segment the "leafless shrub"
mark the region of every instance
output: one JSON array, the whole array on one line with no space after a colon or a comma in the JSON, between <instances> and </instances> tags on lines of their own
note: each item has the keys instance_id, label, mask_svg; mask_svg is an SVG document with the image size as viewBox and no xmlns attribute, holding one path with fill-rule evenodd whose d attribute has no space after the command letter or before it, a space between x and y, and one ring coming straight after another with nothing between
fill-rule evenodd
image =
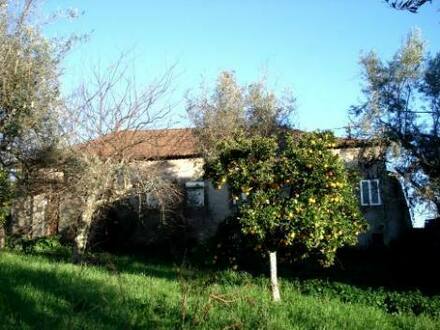
<instances>
[{"instance_id":1,"label":"leafless shrub","mask_svg":"<svg viewBox=\"0 0 440 330\"><path fill-rule=\"evenodd\" d=\"M178 200L180 196L179 188L168 178L163 176L160 169L134 157L130 151L139 144L155 143L148 140L147 135L138 133L144 130L154 128L163 123L172 110L161 102L169 91L172 78L172 68L159 78L146 85L139 85L133 76L129 75L128 67L124 62L126 56L122 55L115 64L104 70L94 70L91 81L81 85L75 93L74 102L66 108L64 115L68 124L64 126L66 149L62 170L64 174L64 194L80 201L81 209L75 239L75 259L78 260L86 248L93 219L98 211L120 201L136 196L144 196L149 193L154 193L163 208L167 208Z\"/></svg>"}]
</instances>

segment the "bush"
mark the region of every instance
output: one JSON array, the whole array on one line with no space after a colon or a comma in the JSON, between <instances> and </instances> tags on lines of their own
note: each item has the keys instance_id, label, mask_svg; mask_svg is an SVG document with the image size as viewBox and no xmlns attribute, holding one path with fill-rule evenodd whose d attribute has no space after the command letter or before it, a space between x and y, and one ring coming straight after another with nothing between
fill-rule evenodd
<instances>
[{"instance_id":1,"label":"bush","mask_svg":"<svg viewBox=\"0 0 440 330\"><path fill-rule=\"evenodd\" d=\"M219 224L215 235L206 242L201 244L195 248L191 256L194 263L219 269L224 269L231 268L235 270L240 269L254 270L261 271L263 268L263 263L265 255L255 249L255 244L249 238L244 236L241 231L241 224L233 217L229 217Z\"/></svg>"},{"instance_id":2,"label":"bush","mask_svg":"<svg viewBox=\"0 0 440 330\"><path fill-rule=\"evenodd\" d=\"M71 254L71 247L64 245L60 242L60 237L58 236L43 237L32 239L27 239L20 237L12 237L14 236L8 238L7 245L9 249L18 251L22 252L26 254L40 254L56 256L61 257L69 257Z\"/></svg>"},{"instance_id":3,"label":"bush","mask_svg":"<svg viewBox=\"0 0 440 330\"><path fill-rule=\"evenodd\" d=\"M361 304L376 307L393 314L411 314L416 315L425 314L433 317L440 318L440 296L426 297L418 290L402 292L384 290L384 288L373 288L362 289L347 284L336 282L332 282L325 280L312 279L310 280L294 280L291 282L300 293L316 297L337 299L344 303L355 304Z\"/></svg>"}]
</instances>

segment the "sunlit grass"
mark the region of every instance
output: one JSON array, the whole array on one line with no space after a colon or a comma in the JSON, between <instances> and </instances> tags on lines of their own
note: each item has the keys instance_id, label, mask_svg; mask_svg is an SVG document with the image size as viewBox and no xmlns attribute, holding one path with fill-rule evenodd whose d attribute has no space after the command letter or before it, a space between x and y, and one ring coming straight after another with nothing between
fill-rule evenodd
<instances>
[{"instance_id":1,"label":"sunlit grass","mask_svg":"<svg viewBox=\"0 0 440 330\"><path fill-rule=\"evenodd\" d=\"M295 285L287 280L281 280L283 301L278 304L271 303L267 279L263 277L252 278L249 274L229 271L221 272L206 272L157 263L145 263L127 258L108 257L101 266L78 266L63 262L57 262L41 256L33 256L2 252L0 256L0 323L2 328L86 328L101 329L108 328L121 329L132 328L155 329L184 328L225 329L418 329L434 329L440 327L440 321L424 315L393 315L373 307L356 304L344 304L336 299L301 295Z\"/></svg>"}]
</instances>

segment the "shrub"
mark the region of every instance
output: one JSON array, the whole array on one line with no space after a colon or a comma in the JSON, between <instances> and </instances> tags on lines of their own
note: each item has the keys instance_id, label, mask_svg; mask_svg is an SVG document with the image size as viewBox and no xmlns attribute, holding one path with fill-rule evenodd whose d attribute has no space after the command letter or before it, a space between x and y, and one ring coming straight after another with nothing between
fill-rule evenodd
<instances>
[{"instance_id":1,"label":"shrub","mask_svg":"<svg viewBox=\"0 0 440 330\"><path fill-rule=\"evenodd\" d=\"M55 236L43 237L32 239L27 239L20 237L12 237L14 236L8 238L8 243L7 241L8 248L14 250L22 252L26 254L40 254L56 256L62 257L66 257L70 256L71 252L71 247L64 245L60 242L60 236Z\"/></svg>"},{"instance_id":2,"label":"shrub","mask_svg":"<svg viewBox=\"0 0 440 330\"><path fill-rule=\"evenodd\" d=\"M401 292L393 291L389 291L381 287L373 289L371 288L363 289L350 285L342 283L316 279L306 280L297 280L291 282L300 293L316 297L337 299L344 303L359 304L376 307L393 314L412 314L416 315L425 314L433 317L440 318L440 296L426 297L419 290Z\"/></svg>"}]
</instances>

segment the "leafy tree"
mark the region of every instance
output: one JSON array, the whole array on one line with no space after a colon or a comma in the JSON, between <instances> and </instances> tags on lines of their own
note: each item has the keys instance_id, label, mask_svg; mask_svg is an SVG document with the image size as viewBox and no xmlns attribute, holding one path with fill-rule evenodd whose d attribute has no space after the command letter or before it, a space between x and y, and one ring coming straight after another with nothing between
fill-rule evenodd
<instances>
[{"instance_id":1,"label":"leafy tree","mask_svg":"<svg viewBox=\"0 0 440 330\"><path fill-rule=\"evenodd\" d=\"M39 18L38 11L41 1L31 0L0 0L0 167L6 174L5 181L13 174L17 180L14 189L23 194L32 194L39 170L47 165L53 157L52 153L57 147L60 137L59 127L60 123L58 114L63 105L59 90L59 79L61 72L61 61L77 37L73 36L56 40L47 38L43 35L42 30L45 22ZM71 16L75 15L73 11L59 13ZM56 19L58 15L54 15L51 19Z\"/></svg>"},{"instance_id":2,"label":"leafy tree","mask_svg":"<svg viewBox=\"0 0 440 330\"><path fill-rule=\"evenodd\" d=\"M433 1L431 0L385 0L390 6L396 9L409 11L413 13L417 12L419 8L427 3L431 3Z\"/></svg>"},{"instance_id":3,"label":"leafy tree","mask_svg":"<svg viewBox=\"0 0 440 330\"><path fill-rule=\"evenodd\" d=\"M219 140L252 135L268 136L282 128L288 128L292 126L291 119L295 109L295 99L288 91L281 98L276 96L273 92L269 90L264 79L251 84L245 87L239 85L234 72L220 72L214 92L210 96L203 88L201 95L196 97L190 95L187 99L187 113L196 130L202 152L206 158L215 157L215 145Z\"/></svg>"},{"instance_id":4,"label":"leafy tree","mask_svg":"<svg viewBox=\"0 0 440 330\"><path fill-rule=\"evenodd\" d=\"M47 149L56 142L57 118L57 111L61 104L59 89L60 62L71 43L72 39L66 40L66 43L53 41L44 37L41 32L41 26L35 19L36 1L30 0L16 1L0 0L0 145L0 161L5 169L16 168L31 162L38 155L40 150Z\"/></svg>"},{"instance_id":5,"label":"leafy tree","mask_svg":"<svg viewBox=\"0 0 440 330\"><path fill-rule=\"evenodd\" d=\"M205 175L219 187L227 183L235 201L239 201L240 197L245 197L243 202L239 203L236 219L240 224L242 233L249 236L250 241L255 242L256 248L268 252L270 256L273 299L280 300L276 276L276 250L288 247L295 253L305 257L315 255L325 266L333 264L337 248L347 244L356 244L358 235L364 228L365 224L358 207L358 203L343 162L328 149L335 146L335 140L332 134L328 132L320 133L305 133L299 136L286 134L280 139L273 137L255 137L231 139L218 144L218 156L205 164Z\"/></svg>"},{"instance_id":6,"label":"leafy tree","mask_svg":"<svg viewBox=\"0 0 440 330\"><path fill-rule=\"evenodd\" d=\"M431 201L440 211L440 84L440 53L432 57L425 54L425 46L418 31L413 31L390 61L386 62L382 61L375 52L371 52L361 57L361 63L365 85L363 91L366 100L359 105L353 106L350 111L358 134L362 137L374 140L385 154L390 143L393 148L392 156L389 160L408 188L410 202L417 203L421 200Z\"/></svg>"},{"instance_id":7,"label":"leafy tree","mask_svg":"<svg viewBox=\"0 0 440 330\"><path fill-rule=\"evenodd\" d=\"M10 200L12 187L8 181L11 174L19 179L21 187L27 186L26 193L31 189L29 178L39 158L53 148L58 139L57 128L57 111L62 103L59 94L59 87L60 61L74 39L55 42L44 37L41 32L42 25L38 23L35 15L37 8L36 1L30 0L15 1L5 0L0 0L0 182L0 213L1 237L4 233L3 224Z\"/></svg>"}]
</instances>

